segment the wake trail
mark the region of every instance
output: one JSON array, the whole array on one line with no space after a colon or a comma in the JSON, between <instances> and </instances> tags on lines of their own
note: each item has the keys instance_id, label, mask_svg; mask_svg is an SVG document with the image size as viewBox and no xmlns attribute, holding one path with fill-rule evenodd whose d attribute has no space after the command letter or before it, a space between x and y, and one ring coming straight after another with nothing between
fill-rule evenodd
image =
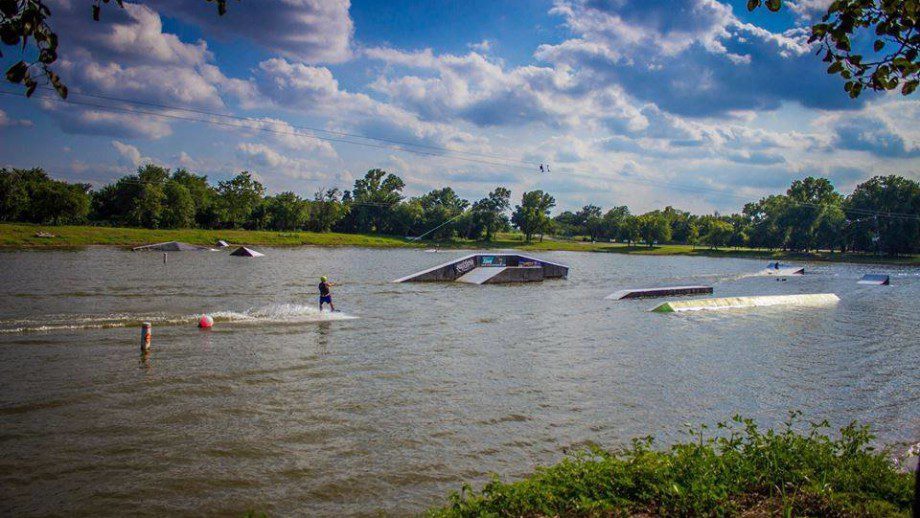
<instances>
[{"instance_id":1,"label":"wake trail","mask_svg":"<svg viewBox=\"0 0 920 518\"><path fill-rule=\"evenodd\" d=\"M0 320L0 334L119 328L140 326L144 322L149 322L155 326L170 326L195 325L201 314L208 314L218 323L251 325L272 324L291 324L351 320L359 317L340 312L320 312L317 307L299 304L273 304L265 306L250 308L242 311L220 310L207 313L183 315L153 314L146 315L132 314L87 315L83 314L65 315L47 315L37 318Z\"/></svg>"}]
</instances>

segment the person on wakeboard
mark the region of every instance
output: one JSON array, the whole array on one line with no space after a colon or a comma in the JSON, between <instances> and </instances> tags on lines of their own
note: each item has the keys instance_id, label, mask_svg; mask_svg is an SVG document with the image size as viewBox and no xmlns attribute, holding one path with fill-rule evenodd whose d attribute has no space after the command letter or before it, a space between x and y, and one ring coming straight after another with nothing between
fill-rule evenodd
<instances>
[{"instance_id":1,"label":"person on wakeboard","mask_svg":"<svg viewBox=\"0 0 920 518\"><path fill-rule=\"evenodd\" d=\"M332 301L330 288L333 284L329 282L326 276L321 276L321 281L318 286L320 295L319 298L319 309L322 313L324 303L328 303L331 311L334 312L336 311Z\"/></svg>"}]
</instances>

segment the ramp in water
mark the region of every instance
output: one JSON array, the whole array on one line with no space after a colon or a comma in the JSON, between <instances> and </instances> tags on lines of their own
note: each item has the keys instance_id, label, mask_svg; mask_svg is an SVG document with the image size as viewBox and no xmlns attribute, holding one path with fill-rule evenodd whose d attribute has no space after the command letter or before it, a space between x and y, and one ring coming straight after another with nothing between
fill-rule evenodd
<instances>
[{"instance_id":1,"label":"ramp in water","mask_svg":"<svg viewBox=\"0 0 920 518\"><path fill-rule=\"evenodd\" d=\"M535 282L550 279L567 278L568 266L513 253L474 253L398 279L392 282L464 282L473 284Z\"/></svg>"},{"instance_id":2,"label":"ramp in water","mask_svg":"<svg viewBox=\"0 0 920 518\"><path fill-rule=\"evenodd\" d=\"M620 290L609 295L604 299L611 300L618 300L642 298L651 298L655 297L697 294L712 294L714 289L710 286L676 286L674 287L665 287L638 289L628 289Z\"/></svg>"},{"instance_id":3,"label":"ramp in water","mask_svg":"<svg viewBox=\"0 0 920 518\"><path fill-rule=\"evenodd\" d=\"M660 313L691 311L736 309L784 305L805 306L821 306L833 304L840 300L835 294L801 294L799 295L757 296L700 299L681 301L672 301L664 303L651 310Z\"/></svg>"},{"instance_id":4,"label":"ramp in water","mask_svg":"<svg viewBox=\"0 0 920 518\"><path fill-rule=\"evenodd\" d=\"M765 269L760 272L761 275L772 276L778 276L783 277L788 276L805 275L805 267L782 267L778 268L778 269L770 267Z\"/></svg>"},{"instance_id":5,"label":"ramp in water","mask_svg":"<svg viewBox=\"0 0 920 518\"><path fill-rule=\"evenodd\" d=\"M503 267L487 267L483 268L476 268L456 279L456 282L460 282L472 284L483 284L503 272L507 268Z\"/></svg>"},{"instance_id":6,"label":"ramp in water","mask_svg":"<svg viewBox=\"0 0 920 518\"><path fill-rule=\"evenodd\" d=\"M890 279L889 275L883 274L865 274L858 282L858 284L873 285L890 285Z\"/></svg>"}]
</instances>

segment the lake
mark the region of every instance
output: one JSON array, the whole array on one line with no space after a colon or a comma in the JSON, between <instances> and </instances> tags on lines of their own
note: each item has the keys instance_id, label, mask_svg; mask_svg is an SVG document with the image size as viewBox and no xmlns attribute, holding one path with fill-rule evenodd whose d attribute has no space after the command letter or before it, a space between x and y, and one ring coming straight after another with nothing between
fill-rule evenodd
<instances>
[{"instance_id":1,"label":"lake","mask_svg":"<svg viewBox=\"0 0 920 518\"><path fill-rule=\"evenodd\" d=\"M767 261L564 252L531 254L570 266L569 279L522 285L392 284L394 279L468 253L342 248L263 249L266 258L236 258L224 252L171 252L165 265L161 254L92 248L78 251L0 251L0 513L6 515L241 514L250 508L276 515L363 515L416 513L444 502L464 481L479 486L494 472L505 478L523 477L539 465L557 462L566 451L592 444L614 448L637 436L654 435L663 443L681 438L686 423L714 423L738 413L770 426L783 422L789 409L840 426L854 419L873 424L881 444L901 445L920 441L919 269L808 263L807 275L786 280L753 276ZM836 292L841 302L830 307L758 309L667 314L649 312L660 300L603 300L616 289L711 283L717 296ZM318 314L315 308L318 277L328 274L339 314ZM891 273L892 286L861 286L855 282L866 272ZM152 348L145 358L139 353L140 321L153 322ZM198 331L194 318L205 312L216 318L212 331Z\"/></svg>"}]
</instances>

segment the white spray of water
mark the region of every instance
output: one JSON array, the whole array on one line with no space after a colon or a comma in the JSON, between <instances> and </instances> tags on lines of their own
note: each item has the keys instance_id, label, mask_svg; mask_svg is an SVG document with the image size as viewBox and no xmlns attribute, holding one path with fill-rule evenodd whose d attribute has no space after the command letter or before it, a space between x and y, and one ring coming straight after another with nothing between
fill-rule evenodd
<instances>
[{"instance_id":1,"label":"white spray of water","mask_svg":"<svg viewBox=\"0 0 920 518\"><path fill-rule=\"evenodd\" d=\"M0 321L0 333L18 333L119 328L138 326L143 322L150 322L155 326L173 326L194 324L201 315L147 315L111 314L109 315L49 315L39 319ZM288 324L348 320L358 318L341 312L320 312L317 307L298 304L274 304L266 306L252 308L242 311L219 311L207 313L217 322L257 325L267 323Z\"/></svg>"}]
</instances>

